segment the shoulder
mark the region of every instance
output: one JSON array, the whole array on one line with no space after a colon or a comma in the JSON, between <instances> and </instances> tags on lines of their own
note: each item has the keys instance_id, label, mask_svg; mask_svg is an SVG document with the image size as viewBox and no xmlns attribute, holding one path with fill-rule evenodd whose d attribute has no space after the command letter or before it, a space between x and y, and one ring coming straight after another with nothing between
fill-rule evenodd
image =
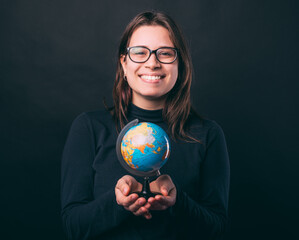
<instances>
[{"instance_id":1,"label":"shoulder","mask_svg":"<svg viewBox=\"0 0 299 240\"><path fill-rule=\"evenodd\" d=\"M83 112L76 117L73 121L72 126L72 128L82 127L87 128L90 130L101 127L105 127L103 128L114 126L114 123L113 118L109 111L105 109L102 109L94 111Z\"/></svg>"},{"instance_id":2,"label":"shoulder","mask_svg":"<svg viewBox=\"0 0 299 240\"><path fill-rule=\"evenodd\" d=\"M216 137L224 137L224 134L221 126L214 120L206 118L201 117L197 115L192 115L189 121L189 130L192 135L206 145L208 145L208 142L210 142Z\"/></svg>"},{"instance_id":3,"label":"shoulder","mask_svg":"<svg viewBox=\"0 0 299 240\"><path fill-rule=\"evenodd\" d=\"M190 128L198 129L201 131L221 131L222 129L220 125L214 120L207 118L202 117L196 114L191 114L189 120L187 124L188 124Z\"/></svg>"}]
</instances>

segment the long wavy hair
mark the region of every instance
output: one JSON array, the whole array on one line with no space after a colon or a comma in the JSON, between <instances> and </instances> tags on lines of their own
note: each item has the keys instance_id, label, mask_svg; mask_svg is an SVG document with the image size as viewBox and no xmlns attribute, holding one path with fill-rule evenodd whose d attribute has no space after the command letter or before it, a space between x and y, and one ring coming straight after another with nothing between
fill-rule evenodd
<instances>
[{"instance_id":1,"label":"long wavy hair","mask_svg":"<svg viewBox=\"0 0 299 240\"><path fill-rule=\"evenodd\" d=\"M152 11L147 11L139 14L128 24L121 38L118 52L117 61L116 77L113 89L113 97L114 107L110 109L118 127L123 128L127 119L128 106L132 99L132 91L124 77L124 72L120 60L122 56L126 56L127 52L127 48L130 42L131 36L136 29L142 26L148 26L157 25L166 28L169 32L170 39L178 50L178 77L175 85L167 95L164 108L163 109L163 118L169 126L168 130L174 140L179 139L189 142L200 142L190 135L187 128L186 128L190 113L196 114L191 105L190 95L190 91L193 71L190 53L181 31L173 19L164 13Z\"/></svg>"}]
</instances>

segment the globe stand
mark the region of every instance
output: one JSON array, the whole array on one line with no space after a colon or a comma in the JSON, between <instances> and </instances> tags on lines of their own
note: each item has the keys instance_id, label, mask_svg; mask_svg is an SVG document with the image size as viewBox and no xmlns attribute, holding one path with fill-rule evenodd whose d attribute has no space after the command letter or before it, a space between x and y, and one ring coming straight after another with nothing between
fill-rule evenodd
<instances>
[{"instance_id":1,"label":"globe stand","mask_svg":"<svg viewBox=\"0 0 299 240\"><path fill-rule=\"evenodd\" d=\"M149 184L150 180L149 182L149 177L144 177L143 186L142 191L141 192L137 192L138 196L140 197L144 197L146 200L151 197L153 197L157 194L152 193L150 190Z\"/></svg>"},{"instance_id":2,"label":"globe stand","mask_svg":"<svg viewBox=\"0 0 299 240\"><path fill-rule=\"evenodd\" d=\"M138 194L139 197L143 197L147 200L148 198L153 197L156 195L161 195L161 193L156 192L152 192L151 193L149 184L150 182L150 177L159 176L161 175L159 170L155 170L144 172L146 171L139 171L128 166L123 157L121 153L121 143L124 136L129 129L139 123L139 119L135 119L127 124L121 131L118 136L116 144L116 151L118 159L123 168L127 170L130 173L137 176L142 177L143 177L143 184L142 191L140 192L133 192L137 194Z\"/></svg>"}]
</instances>

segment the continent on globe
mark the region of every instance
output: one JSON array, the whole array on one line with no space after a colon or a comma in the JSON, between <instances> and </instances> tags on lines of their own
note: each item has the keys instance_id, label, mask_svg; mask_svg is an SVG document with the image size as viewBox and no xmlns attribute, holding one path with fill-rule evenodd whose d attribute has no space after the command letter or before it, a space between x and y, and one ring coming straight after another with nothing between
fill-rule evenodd
<instances>
[{"instance_id":1,"label":"continent on globe","mask_svg":"<svg viewBox=\"0 0 299 240\"><path fill-rule=\"evenodd\" d=\"M167 135L163 129L157 125L152 123L146 122L142 122L129 129L124 136L121 143L121 153L126 163L129 167L138 171L142 171L146 172L150 171L159 170L166 162L169 156L170 152L170 148L169 139Z\"/></svg>"}]
</instances>

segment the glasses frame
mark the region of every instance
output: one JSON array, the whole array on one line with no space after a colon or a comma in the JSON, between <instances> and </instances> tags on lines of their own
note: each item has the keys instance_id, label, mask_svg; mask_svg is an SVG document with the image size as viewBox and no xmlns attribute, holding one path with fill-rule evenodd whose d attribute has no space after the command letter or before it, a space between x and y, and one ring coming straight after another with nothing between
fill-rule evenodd
<instances>
[{"instance_id":1,"label":"glasses frame","mask_svg":"<svg viewBox=\"0 0 299 240\"><path fill-rule=\"evenodd\" d=\"M128 47L127 50L127 54L132 62L139 63L145 63L150 58L153 53L154 53L157 60L161 63L166 64L170 64L176 61L176 60L178 56L178 50L177 48L169 47L161 47L155 50L152 50L147 47L143 46L131 46L133 47ZM135 61L131 58L130 53L130 49L132 49L133 48L144 48L148 50L149 50L150 53L147 59L143 61ZM157 55L157 51L161 50L159 49L171 49L175 51L176 55L173 61L169 62L164 62L160 60L159 59Z\"/></svg>"}]
</instances>

